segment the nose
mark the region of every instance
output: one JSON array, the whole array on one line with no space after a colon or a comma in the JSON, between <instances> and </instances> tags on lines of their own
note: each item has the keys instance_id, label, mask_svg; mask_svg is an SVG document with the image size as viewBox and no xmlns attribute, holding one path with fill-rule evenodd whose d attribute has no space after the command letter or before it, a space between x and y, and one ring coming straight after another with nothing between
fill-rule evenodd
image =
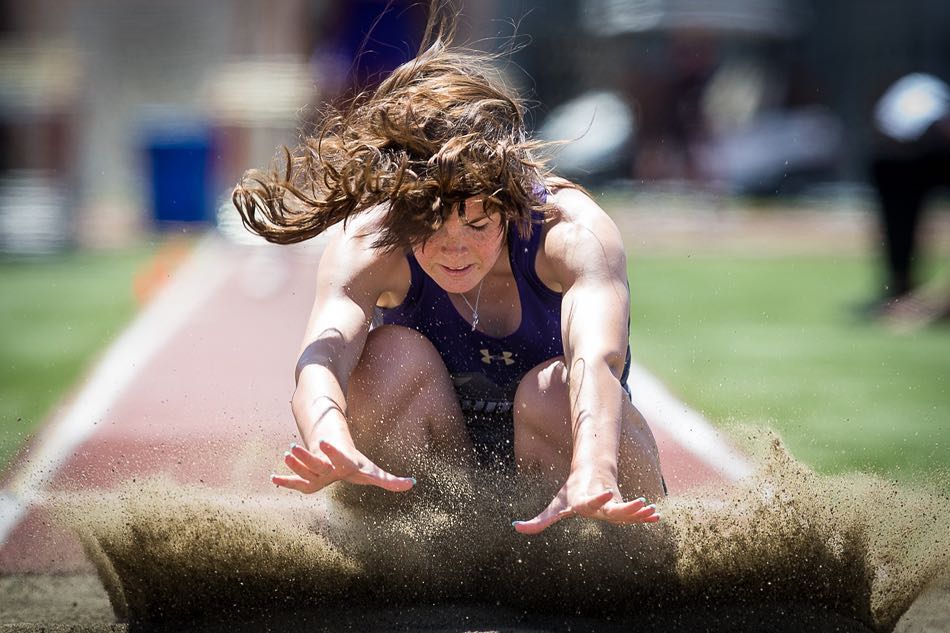
<instances>
[{"instance_id":1,"label":"nose","mask_svg":"<svg viewBox=\"0 0 950 633\"><path fill-rule=\"evenodd\" d=\"M455 254L467 252L467 246L462 236L460 231L456 230L452 227L445 225L440 230L441 235L437 235L438 241L438 246L440 251L447 254Z\"/></svg>"}]
</instances>

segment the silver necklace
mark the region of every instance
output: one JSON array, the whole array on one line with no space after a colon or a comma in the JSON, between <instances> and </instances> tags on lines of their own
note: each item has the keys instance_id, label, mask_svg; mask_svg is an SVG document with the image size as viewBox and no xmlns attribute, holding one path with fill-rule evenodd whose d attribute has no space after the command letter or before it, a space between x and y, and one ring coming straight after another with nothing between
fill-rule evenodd
<instances>
[{"instance_id":1,"label":"silver necklace","mask_svg":"<svg viewBox=\"0 0 950 633\"><path fill-rule=\"evenodd\" d=\"M479 285L474 306L469 302L464 293L459 293L465 303L472 312L472 330L474 332L479 322L478 307L482 285L484 281L484 276Z\"/></svg>"}]
</instances>

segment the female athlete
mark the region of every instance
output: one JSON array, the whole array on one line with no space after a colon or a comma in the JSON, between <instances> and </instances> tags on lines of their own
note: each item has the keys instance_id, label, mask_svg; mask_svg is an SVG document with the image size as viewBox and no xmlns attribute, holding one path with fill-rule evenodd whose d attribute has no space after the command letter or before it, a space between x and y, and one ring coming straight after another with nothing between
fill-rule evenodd
<instances>
[{"instance_id":1,"label":"female athlete","mask_svg":"<svg viewBox=\"0 0 950 633\"><path fill-rule=\"evenodd\" d=\"M527 137L522 100L494 71L493 57L451 46L451 29L430 26L421 53L345 109L328 111L318 131L287 153L284 169L248 172L232 196L247 228L275 243L304 241L341 222L343 227L330 241L318 267L315 299L297 365L292 408L303 443L293 445L283 459L293 474L271 476L274 484L310 494L338 481L375 486L397 493L408 492L425 473L409 472L420 452L449 459L491 477L492 467L538 474L550 487L553 500L534 517L512 522L518 533L535 534L564 518L582 516L620 524L659 521L656 507L648 502L665 494L656 444L646 422L632 404L625 384L629 367L629 299L624 248L616 225L580 187L553 177L538 156L542 144Z\"/></svg>"}]
</instances>

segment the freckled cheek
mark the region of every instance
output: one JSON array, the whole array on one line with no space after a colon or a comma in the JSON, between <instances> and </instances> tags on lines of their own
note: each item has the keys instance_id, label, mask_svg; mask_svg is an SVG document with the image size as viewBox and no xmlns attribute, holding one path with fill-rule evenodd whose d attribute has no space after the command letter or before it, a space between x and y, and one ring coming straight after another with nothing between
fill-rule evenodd
<instances>
[{"instance_id":1,"label":"freckled cheek","mask_svg":"<svg viewBox=\"0 0 950 633\"><path fill-rule=\"evenodd\" d=\"M427 273L432 274L435 266L434 262L434 258L438 251L437 246L431 240L423 247L418 247L413 249L413 254L416 260L419 264Z\"/></svg>"},{"instance_id":2,"label":"freckled cheek","mask_svg":"<svg viewBox=\"0 0 950 633\"><path fill-rule=\"evenodd\" d=\"M489 247L495 245L500 242L501 237L500 234L493 234L487 231L473 234L470 239L473 244L477 244L481 247Z\"/></svg>"},{"instance_id":3,"label":"freckled cheek","mask_svg":"<svg viewBox=\"0 0 950 633\"><path fill-rule=\"evenodd\" d=\"M500 233L480 236L479 249L488 254L493 255L501 250L505 242L503 232L498 232Z\"/></svg>"}]
</instances>

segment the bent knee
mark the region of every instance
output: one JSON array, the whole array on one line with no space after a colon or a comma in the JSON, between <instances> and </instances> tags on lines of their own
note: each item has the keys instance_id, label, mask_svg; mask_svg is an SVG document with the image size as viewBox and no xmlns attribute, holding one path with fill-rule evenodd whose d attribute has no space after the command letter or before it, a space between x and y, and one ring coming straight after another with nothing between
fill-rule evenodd
<instances>
[{"instance_id":1,"label":"bent knee","mask_svg":"<svg viewBox=\"0 0 950 633\"><path fill-rule=\"evenodd\" d=\"M374 329L369 333L359 362L353 373L357 379L366 378L372 380L385 372L386 376L397 373L409 382L416 382L447 371L440 355L432 343L424 335L413 329L396 325L385 325Z\"/></svg>"},{"instance_id":2,"label":"bent knee","mask_svg":"<svg viewBox=\"0 0 950 633\"><path fill-rule=\"evenodd\" d=\"M569 405L565 366L560 356L540 364L527 373L521 381L515 394L514 403L515 419L516 423L528 424L533 427L544 426L566 422L569 417Z\"/></svg>"}]
</instances>

